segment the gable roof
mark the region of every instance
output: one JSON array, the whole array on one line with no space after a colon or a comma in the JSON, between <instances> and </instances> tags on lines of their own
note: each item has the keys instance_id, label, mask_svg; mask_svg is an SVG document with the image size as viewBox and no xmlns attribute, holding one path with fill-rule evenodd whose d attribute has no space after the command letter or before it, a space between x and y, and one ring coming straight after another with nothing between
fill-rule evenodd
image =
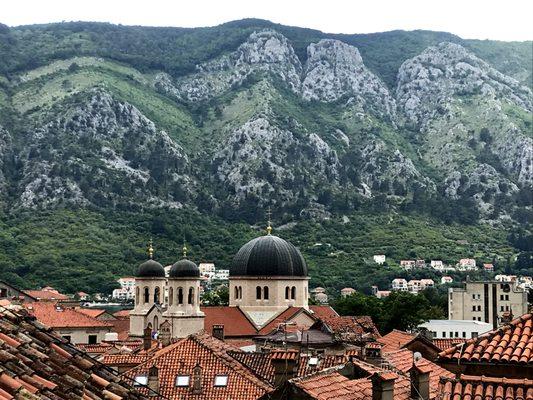
<instances>
[{"instance_id":1,"label":"gable roof","mask_svg":"<svg viewBox=\"0 0 533 400\"><path fill-rule=\"evenodd\" d=\"M139 399L144 398L134 388L124 383L114 372L80 351L31 317L23 309L16 311L0 308L0 399L28 398L71 399L75 398L106 399Z\"/></svg>"},{"instance_id":2,"label":"gable roof","mask_svg":"<svg viewBox=\"0 0 533 400\"><path fill-rule=\"evenodd\" d=\"M322 319L332 333L343 335L344 334L354 334L360 338L366 337L376 339L381 337L378 330L369 316L334 316Z\"/></svg>"},{"instance_id":3,"label":"gable roof","mask_svg":"<svg viewBox=\"0 0 533 400\"><path fill-rule=\"evenodd\" d=\"M450 348L439 353L439 361L457 361L473 363L503 363L533 366L533 313L528 313L495 330L490 331L476 338L470 339L463 343Z\"/></svg>"},{"instance_id":4,"label":"gable roof","mask_svg":"<svg viewBox=\"0 0 533 400\"><path fill-rule=\"evenodd\" d=\"M208 334L212 332L213 325L224 325L224 337L240 337L253 336L257 335L257 329L240 309L239 307L219 306L210 306L208 307L201 307L201 311L205 313L204 328Z\"/></svg>"},{"instance_id":5,"label":"gable roof","mask_svg":"<svg viewBox=\"0 0 533 400\"><path fill-rule=\"evenodd\" d=\"M60 293L56 291L48 290L25 290L24 293L38 300L44 300L42 301L51 300L68 300L71 298L68 296Z\"/></svg>"},{"instance_id":6,"label":"gable roof","mask_svg":"<svg viewBox=\"0 0 533 400\"><path fill-rule=\"evenodd\" d=\"M217 400L225 400L230 398L235 400L257 398L273 390L271 386L259 379L249 370L228 354L228 351L239 351L238 349L223 342L203 332L200 332L183 339L160 350L147 361L124 374L131 378L141 375L147 375L150 368L154 366L158 367L159 385L159 391L161 395L169 398L192 399L198 399L200 395L192 393L192 374L196 365L201 366L202 399ZM175 380L177 375L190 375L190 385L186 387L176 387ZM228 377L227 386L215 387L214 382L216 375L224 375ZM141 393L146 389L140 388Z\"/></svg>"},{"instance_id":7,"label":"gable roof","mask_svg":"<svg viewBox=\"0 0 533 400\"><path fill-rule=\"evenodd\" d=\"M103 314L107 313L107 311L103 309L85 308L79 307L75 307L76 311L86 315L93 318L97 318Z\"/></svg>"},{"instance_id":8,"label":"gable roof","mask_svg":"<svg viewBox=\"0 0 533 400\"><path fill-rule=\"evenodd\" d=\"M17 292L21 293L21 294L26 296L33 300L37 301L37 298L33 297L31 294L27 293L29 291L25 291L18 288L14 286L3 280L0 280L0 284L2 284L9 287Z\"/></svg>"},{"instance_id":9,"label":"gable roof","mask_svg":"<svg viewBox=\"0 0 533 400\"><path fill-rule=\"evenodd\" d=\"M272 350L274 351L260 353L254 352L241 352L229 351L228 354L252 371L263 380L268 382L274 385L274 368L271 360L281 357L285 354L295 354L298 365L295 377L299 377L314 373L333 366L342 365L348 361L346 355L326 355L316 356L319 362L315 365L311 365L309 361L311 357L316 357L301 353L294 350Z\"/></svg>"},{"instance_id":10,"label":"gable roof","mask_svg":"<svg viewBox=\"0 0 533 400\"><path fill-rule=\"evenodd\" d=\"M112 314L117 318L129 318L129 314L131 310L127 309L123 309L123 310L118 311Z\"/></svg>"},{"instance_id":11,"label":"gable roof","mask_svg":"<svg viewBox=\"0 0 533 400\"><path fill-rule=\"evenodd\" d=\"M533 399L533 380L527 379L519 379L497 378L490 377L461 375L458 379L448 378L441 378L439 385L439 390L442 400L459 400L463 399L486 400L491 400L495 399L504 400Z\"/></svg>"},{"instance_id":12,"label":"gable roof","mask_svg":"<svg viewBox=\"0 0 533 400\"><path fill-rule=\"evenodd\" d=\"M110 323L93 318L75 310L76 309L65 307L59 307L55 304L51 302L37 302L24 305L27 311L43 324L53 328L107 328L113 327Z\"/></svg>"},{"instance_id":13,"label":"gable roof","mask_svg":"<svg viewBox=\"0 0 533 400\"><path fill-rule=\"evenodd\" d=\"M382 349L383 353L398 350L413 339L415 335L399 330L394 329L394 330L383 336L377 339L378 342L384 345Z\"/></svg>"},{"instance_id":14,"label":"gable roof","mask_svg":"<svg viewBox=\"0 0 533 400\"><path fill-rule=\"evenodd\" d=\"M455 375L449 371L430 361L424 358L422 358L415 363L414 362L414 353L408 349L402 349L396 351L387 353L383 355L384 360L387 362L397 370L402 372L408 374L410 369L416 364L416 366L426 368L430 373L430 382L431 398L436 397L438 393L439 377L444 377L453 378Z\"/></svg>"},{"instance_id":15,"label":"gable roof","mask_svg":"<svg viewBox=\"0 0 533 400\"><path fill-rule=\"evenodd\" d=\"M309 305L309 309L312 311L314 316L320 319L322 319L334 317L339 316L339 315L331 306L323 305Z\"/></svg>"}]
</instances>

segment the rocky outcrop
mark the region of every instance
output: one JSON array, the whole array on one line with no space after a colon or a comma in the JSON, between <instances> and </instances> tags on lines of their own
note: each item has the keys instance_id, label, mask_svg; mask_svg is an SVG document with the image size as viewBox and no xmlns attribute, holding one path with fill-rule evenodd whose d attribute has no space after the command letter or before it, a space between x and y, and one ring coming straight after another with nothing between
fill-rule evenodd
<instances>
[{"instance_id":1,"label":"rocky outcrop","mask_svg":"<svg viewBox=\"0 0 533 400\"><path fill-rule=\"evenodd\" d=\"M365 67L361 56L357 48L337 40L324 39L316 43L310 44L307 50L308 58L306 64L304 77L301 90L302 96L305 100L315 100L327 102L337 101L343 97L359 104L367 111L372 111L382 116L394 117L396 113L395 101L382 81Z\"/></svg>"},{"instance_id":2,"label":"rocky outcrop","mask_svg":"<svg viewBox=\"0 0 533 400\"><path fill-rule=\"evenodd\" d=\"M398 104L410 122L424 128L432 118L449 114L451 99L456 96L479 95L500 99L510 102L528 111L532 110L532 95L529 88L522 86L514 79L504 75L459 45L451 43L443 43L427 48L422 54L404 62L400 68L398 75L398 83L396 92Z\"/></svg>"},{"instance_id":3,"label":"rocky outcrop","mask_svg":"<svg viewBox=\"0 0 533 400\"><path fill-rule=\"evenodd\" d=\"M220 58L197 66L198 72L181 80L177 84L179 95L182 99L190 101L201 101L219 95L233 86L241 84L251 75L255 73L269 73L287 84L289 88L295 92L299 92L300 84L301 64L288 40L282 35L274 31L266 30L251 34L247 41L240 45L236 51Z\"/></svg>"},{"instance_id":4,"label":"rocky outcrop","mask_svg":"<svg viewBox=\"0 0 533 400\"><path fill-rule=\"evenodd\" d=\"M5 201L8 189L8 184L6 176L9 158L13 156L12 139L8 131L1 126L0 127L0 204Z\"/></svg>"},{"instance_id":5,"label":"rocky outcrop","mask_svg":"<svg viewBox=\"0 0 533 400\"><path fill-rule=\"evenodd\" d=\"M163 131L157 130L153 122L142 115L138 109L127 103L118 101L103 90L93 90L82 100L67 107L63 113L33 133L28 147L24 152L24 162L23 177L20 184L20 202L23 207L32 207L64 203L106 205L135 202L141 205L154 205L163 203L167 206L178 206L190 196L193 184L187 174L188 160L182 149Z\"/></svg>"},{"instance_id":6,"label":"rocky outcrop","mask_svg":"<svg viewBox=\"0 0 533 400\"><path fill-rule=\"evenodd\" d=\"M222 186L229 186L232 200L236 205L248 199L257 199L259 203L273 201L281 205L293 205L299 197L301 191L315 192L319 186L335 185L339 177L339 164L336 153L316 134L297 134L289 130L280 128L272 124L266 116L258 116L232 132L227 142L219 148L214 158L213 167L216 171L216 179Z\"/></svg>"}]
</instances>

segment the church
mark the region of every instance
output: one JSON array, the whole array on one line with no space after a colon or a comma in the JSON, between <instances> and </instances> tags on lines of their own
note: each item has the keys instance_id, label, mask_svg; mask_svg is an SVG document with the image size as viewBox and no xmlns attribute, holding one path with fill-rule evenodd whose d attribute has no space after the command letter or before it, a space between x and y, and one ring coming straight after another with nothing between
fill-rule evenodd
<instances>
[{"instance_id":1,"label":"church","mask_svg":"<svg viewBox=\"0 0 533 400\"><path fill-rule=\"evenodd\" d=\"M299 250L291 243L271 233L272 229L269 223L265 234L250 241L242 246L236 254L230 267L229 290L229 306L217 307L200 307L200 273L197 265L187 258L185 245L183 258L171 266L167 278L163 266L154 259L152 245L149 246L149 259L139 266L135 279L135 307L130 312L130 335L140 337L148 327L154 332L164 331L172 339L182 338L203 330L223 338L229 335L238 338L250 337L266 332L267 328L275 328L275 323L290 320L301 326L310 326L316 319L313 315L316 310L310 309L308 303L308 274L306 262ZM227 334L214 332L218 329Z\"/></svg>"}]
</instances>

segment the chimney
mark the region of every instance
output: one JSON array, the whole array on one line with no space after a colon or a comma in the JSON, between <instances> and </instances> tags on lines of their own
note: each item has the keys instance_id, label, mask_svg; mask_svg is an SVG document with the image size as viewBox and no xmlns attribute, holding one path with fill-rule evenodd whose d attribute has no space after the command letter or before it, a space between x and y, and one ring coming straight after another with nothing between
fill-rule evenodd
<instances>
[{"instance_id":1,"label":"chimney","mask_svg":"<svg viewBox=\"0 0 533 400\"><path fill-rule=\"evenodd\" d=\"M170 321L166 320L160 325L158 338L163 346L168 346L171 342L171 326Z\"/></svg>"},{"instance_id":2,"label":"chimney","mask_svg":"<svg viewBox=\"0 0 533 400\"><path fill-rule=\"evenodd\" d=\"M197 363L193 369L192 380L193 380L192 389L192 393L195 394L201 394L202 392L202 367Z\"/></svg>"},{"instance_id":3,"label":"chimney","mask_svg":"<svg viewBox=\"0 0 533 400\"><path fill-rule=\"evenodd\" d=\"M147 385L150 390L149 395L150 397L154 397L159 395L159 385L158 370L157 366L153 365L149 370L148 375L148 381Z\"/></svg>"},{"instance_id":4,"label":"chimney","mask_svg":"<svg viewBox=\"0 0 533 400\"><path fill-rule=\"evenodd\" d=\"M150 326L149 326L144 329L143 340L143 349L147 351L148 350L151 348L152 342L152 335L151 337L152 331Z\"/></svg>"},{"instance_id":5,"label":"chimney","mask_svg":"<svg viewBox=\"0 0 533 400\"><path fill-rule=\"evenodd\" d=\"M376 373L371 376L372 388L372 400L394 400L394 383L398 376L394 373L390 372L385 372L383 373Z\"/></svg>"},{"instance_id":6,"label":"chimney","mask_svg":"<svg viewBox=\"0 0 533 400\"><path fill-rule=\"evenodd\" d=\"M278 387L287 381L295 377L296 376L297 368L299 361L299 352L295 350L275 350L271 352L271 362L274 369L274 386Z\"/></svg>"},{"instance_id":7,"label":"chimney","mask_svg":"<svg viewBox=\"0 0 533 400\"><path fill-rule=\"evenodd\" d=\"M212 328L212 336L218 339L223 341L224 339L224 325L222 324L214 324Z\"/></svg>"},{"instance_id":8,"label":"chimney","mask_svg":"<svg viewBox=\"0 0 533 400\"><path fill-rule=\"evenodd\" d=\"M410 369L411 389L411 397L414 399L429 400L430 396L430 375L431 369L428 365L422 366L417 366L416 364Z\"/></svg>"}]
</instances>

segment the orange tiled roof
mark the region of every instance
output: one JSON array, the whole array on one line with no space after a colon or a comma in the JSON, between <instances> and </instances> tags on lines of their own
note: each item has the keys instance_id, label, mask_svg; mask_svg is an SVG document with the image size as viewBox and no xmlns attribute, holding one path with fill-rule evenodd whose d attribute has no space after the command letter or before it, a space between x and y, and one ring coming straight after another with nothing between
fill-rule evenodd
<instances>
[{"instance_id":1,"label":"orange tiled roof","mask_svg":"<svg viewBox=\"0 0 533 400\"><path fill-rule=\"evenodd\" d=\"M410 397L410 382L407 377L384 371L372 366L363 367L364 363L357 361L357 365L361 368L365 369L369 376L357 379L350 379L342 375L338 371L338 367L330 368L302 378L297 378L290 381L308 396L317 400L364 400L372 398L372 387L371 376L376 373L387 379L396 379L394 385L394 400L408 400Z\"/></svg>"},{"instance_id":2,"label":"orange tiled roof","mask_svg":"<svg viewBox=\"0 0 533 400\"><path fill-rule=\"evenodd\" d=\"M283 323L288 321L298 314L304 312L310 315L303 307L289 307L282 312L264 326L258 332L259 335L265 335L270 333L279 327Z\"/></svg>"},{"instance_id":3,"label":"orange tiled roof","mask_svg":"<svg viewBox=\"0 0 533 400\"><path fill-rule=\"evenodd\" d=\"M107 320L104 321L112 325L112 327L111 331L117 333L118 335L118 340L123 341L127 340L129 337L130 322L129 318L125 319L121 319Z\"/></svg>"},{"instance_id":4,"label":"orange tiled roof","mask_svg":"<svg viewBox=\"0 0 533 400\"><path fill-rule=\"evenodd\" d=\"M240 351L235 348L205 333L201 332L183 339L160 350L148 361L129 371L124 374L131 378L141 375L147 375L149 369L154 366L158 367L159 385L159 393L167 398L219 400L231 399L235 400L257 398L273 390L271 386L259 379L249 370L229 355L227 351ZM196 364L201 367L202 396L192 393L192 374ZM190 375L190 384L186 387L176 387L175 382L177 375ZM226 386L215 387L214 383L216 375L224 375L228 377Z\"/></svg>"},{"instance_id":5,"label":"orange tiled roof","mask_svg":"<svg viewBox=\"0 0 533 400\"><path fill-rule=\"evenodd\" d=\"M314 316L320 319L335 317L339 315L331 306L319 305L310 305L309 308L312 311Z\"/></svg>"},{"instance_id":6,"label":"orange tiled roof","mask_svg":"<svg viewBox=\"0 0 533 400\"><path fill-rule=\"evenodd\" d=\"M113 326L108 323L88 316L72 308L64 307L57 308L56 304L49 302L37 302L33 303L25 304L26 310L43 324L53 328L73 328L92 327L109 328Z\"/></svg>"},{"instance_id":7,"label":"orange tiled roof","mask_svg":"<svg viewBox=\"0 0 533 400\"><path fill-rule=\"evenodd\" d=\"M0 309L0 399L35 399L39 398L56 399L139 399L143 398L134 388L127 385L114 373L68 343L30 316L23 309L19 311Z\"/></svg>"},{"instance_id":8,"label":"orange tiled roof","mask_svg":"<svg viewBox=\"0 0 533 400\"><path fill-rule=\"evenodd\" d=\"M408 349L402 349L397 351L387 353L383 355L384 360L394 367L395 369L404 373L408 374L413 365L414 353ZM431 398L436 397L440 377L446 377L453 378L455 375L449 371L430 361L424 358L422 358L415 363L419 367L427 369L430 374L430 378Z\"/></svg>"},{"instance_id":9,"label":"orange tiled roof","mask_svg":"<svg viewBox=\"0 0 533 400\"><path fill-rule=\"evenodd\" d=\"M461 375L459 379L447 378L441 378L439 386L439 390L442 400L460 400L464 399L475 400L525 400L533 399L533 380L525 379L491 378L491 377Z\"/></svg>"},{"instance_id":10,"label":"orange tiled roof","mask_svg":"<svg viewBox=\"0 0 533 400\"><path fill-rule=\"evenodd\" d=\"M516 364L533 365L533 313L528 313L495 330L491 331L439 353L439 360L444 361L456 361L476 363L509 363Z\"/></svg>"},{"instance_id":11,"label":"orange tiled roof","mask_svg":"<svg viewBox=\"0 0 533 400\"><path fill-rule=\"evenodd\" d=\"M75 310L84 314L90 317L95 318L96 318L107 312L107 311L103 309L85 308L80 307L76 307Z\"/></svg>"},{"instance_id":12,"label":"orange tiled roof","mask_svg":"<svg viewBox=\"0 0 533 400\"><path fill-rule=\"evenodd\" d=\"M46 290L25 290L24 292L30 296L31 296L39 300L66 300L71 299L66 295L62 294L56 291Z\"/></svg>"},{"instance_id":13,"label":"orange tiled roof","mask_svg":"<svg viewBox=\"0 0 533 400\"><path fill-rule=\"evenodd\" d=\"M335 316L323 319L324 323L330 328L333 333L353 333L362 336L369 336L376 339L381 337L378 330L369 316Z\"/></svg>"},{"instance_id":14,"label":"orange tiled roof","mask_svg":"<svg viewBox=\"0 0 533 400\"><path fill-rule=\"evenodd\" d=\"M117 318L129 318L129 314L131 310L121 310L114 313L112 314Z\"/></svg>"},{"instance_id":15,"label":"orange tiled roof","mask_svg":"<svg viewBox=\"0 0 533 400\"><path fill-rule=\"evenodd\" d=\"M469 339L457 338L448 338L444 339L432 339L433 344L442 350L445 350L456 345L461 344L468 340Z\"/></svg>"},{"instance_id":16,"label":"orange tiled roof","mask_svg":"<svg viewBox=\"0 0 533 400\"><path fill-rule=\"evenodd\" d=\"M415 335L402 331L394 329L394 330L376 340L383 344L382 352L388 352L398 350L403 346L413 339Z\"/></svg>"},{"instance_id":17,"label":"orange tiled roof","mask_svg":"<svg viewBox=\"0 0 533 400\"><path fill-rule=\"evenodd\" d=\"M225 337L240 337L253 336L257 335L257 331L253 324L248 319L242 311L238 307L220 306L212 306L208 307L201 307L201 311L205 312L204 329L211 334L213 326L221 324L224 325L224 333Z\"/></svg>"},{"instance_id":18,"label":"orange tiled roof","mask_svg":"<svg viewBox=\"0 0 533 400\"><path fill-rule=\"evenodd\" d=\"M323 355L317 356L319 362L315 365L310 365L309 361L311 356L307 354L299 353L294 350L282 351L284 350L272 350L274 351L261 353L255 352L236 352L230 351L229 354L238 361L264 380L273 384L274 382L274 368L271 359L284 359L284 353L291 356L286 359L293 359L297 360L298 365L295 377L300 377L317 372L330 367L341 365L348 361L346 356L342 355Z\"/></svg>"}]
</instances>

